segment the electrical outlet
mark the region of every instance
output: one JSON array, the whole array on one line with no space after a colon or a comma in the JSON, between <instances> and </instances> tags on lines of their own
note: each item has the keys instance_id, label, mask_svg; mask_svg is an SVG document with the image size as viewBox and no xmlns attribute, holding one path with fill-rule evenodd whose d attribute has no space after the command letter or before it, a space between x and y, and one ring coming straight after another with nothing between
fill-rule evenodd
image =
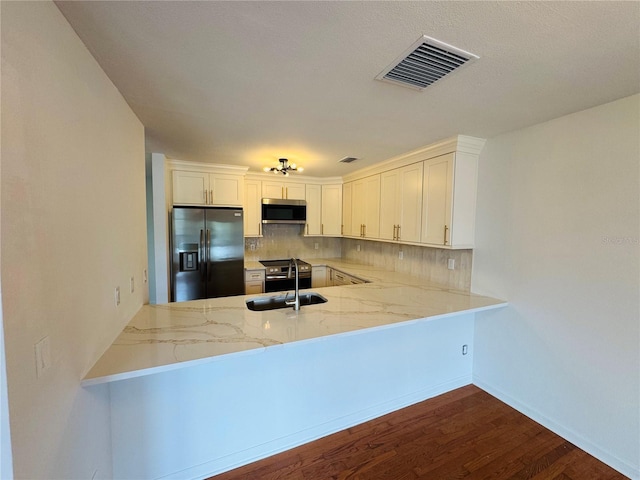
<instances>
[{"instance_id":1,"label":"electrical outlet","mask_svg":"<svg viewBox=\"0 0 640 480\"><path fill-rule=\"evenodd\" d=\"M120 305L120 288L121 287L117 286L114 293L115 303L116 307Z\"/></svg>"},{"instance_id":2,"label":"electrical outlet","mask_svg":"<svg viewBox=\"0 0 640 480\"><path fill-rule=\"evenodd\" d=\"M255 251L256 249L256 245L253 243L252 243L249 245L250 251Z\"/></svg>"},{"instance_id":3,"label":"electrical outlet","mask_svg":"<svg viewBox=\"0 0 640 480\"><path fill-rule=\"evenodd\" d=\"M43 375L45 371L49 369L51 365L50 340L48 336L46 336L37 343L35 345L36 371L36 375L38 379Z\"/></svg>"},{"instance_id":4,"label":"electrical outlet","mask_svg":"<svg viewBox=\"0 0 640 480\"><path fill-rule=\"evenodd\" d=\"M317 243L314 243L314 249L317 250L319 249L319 243L315 242Z\"/></svg>"},{"instance_id":5,"label":"electrical outlet","mask_svg":"<svg viewBox=\"0 0 640 480\"><path fill-rule=\"evenodd\" d=\"M134 276L131 276L130 279L130 293L134 293L135 289L135 285Z\"/></svg>"},{"instance_id":6,"label":"electrical outlet","mask_svg":"<svg viewBox=\"0 0 640 480\"><path fill-rule=\"evenodd\" d=\"M399 251L398 256L398 257L401 261L403 258L403 251Z\"/></svg>"},{"instance_id":7,"label":"electrical outlet","mask_svg":"<svg viewBox=\"0 0 640 480\"><path fill-rule=\"evenodd\" d=\"M450 270L454 270L455 268L455 259L450 258L449 260L448 258L448 269Z\"/></svg>"},{"instance_id":8,"label":"electrical outlet","mask_svg":"<svg viewBox=\"0 0 640 480\"><path fill-rule=\"evenodd\" d=\"M360 244L357 244L356 247L356 251L360 252L361 251L361 247Z\"/></svg>"}]
</instances>

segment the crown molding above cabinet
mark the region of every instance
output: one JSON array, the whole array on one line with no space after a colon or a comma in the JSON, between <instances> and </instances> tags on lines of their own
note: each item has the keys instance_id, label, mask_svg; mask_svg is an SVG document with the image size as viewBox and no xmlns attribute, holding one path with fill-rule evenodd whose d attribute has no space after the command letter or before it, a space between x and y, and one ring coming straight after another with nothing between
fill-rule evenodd
<instances>
[{"instance_id":1,"label":"crown molding above cabinet","mask_svg":"<svg viewBox=\"0 0 640 480\"><path fill-rule=\"evenodd\" d=\"M405 153L368 167L353 172L344 176L342 181L348 182L402 167L450 153L465 153L478 156L480 153L486 141L485 139L462 135L458 135Z\"/></svg>"}]
</instances>

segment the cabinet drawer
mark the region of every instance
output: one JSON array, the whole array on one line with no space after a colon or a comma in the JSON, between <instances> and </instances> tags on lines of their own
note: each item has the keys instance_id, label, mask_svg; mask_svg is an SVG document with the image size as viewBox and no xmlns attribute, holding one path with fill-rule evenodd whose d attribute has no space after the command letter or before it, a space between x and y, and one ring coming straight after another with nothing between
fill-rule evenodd
<instances>
[{"instance_id":1,"label":"cabinet drawer","mask_svg":"<svg viewBox=\"0 0 640 480\"><path fill-rule=\"evenodd\" d=\"M264 268L259 270L246 270L245 273L245 281L248 282L260 281L261 282L265 280L265 272Z\"/></svg>"}]
</instances>

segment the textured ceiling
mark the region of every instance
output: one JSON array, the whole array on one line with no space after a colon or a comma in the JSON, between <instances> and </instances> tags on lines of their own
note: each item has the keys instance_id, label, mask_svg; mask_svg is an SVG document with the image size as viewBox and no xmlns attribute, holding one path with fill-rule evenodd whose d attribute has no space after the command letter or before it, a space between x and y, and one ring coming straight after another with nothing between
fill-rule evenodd
<instances>
[{"instance_id":1,"label":"textured ceiling","mask_svg":"<svg viewBox=\"0 0 640 480\"><path fill-rule=\"evenodd\" d=\"M249 166L253 172L277 163L278 157L287 157L305 167L305 174L322 177L339 176L456 134L487 138L640 92L640 2L453 2L378 2L286 1L282 2L188 1L63 1L56 4L145 126L147 151L161 152L173 159ZM480 59L420 92L373 79L422 35L427 35L478 55ZM362 159L349 165L336 162L347 155Z\"/></svg>"}]
</instances>

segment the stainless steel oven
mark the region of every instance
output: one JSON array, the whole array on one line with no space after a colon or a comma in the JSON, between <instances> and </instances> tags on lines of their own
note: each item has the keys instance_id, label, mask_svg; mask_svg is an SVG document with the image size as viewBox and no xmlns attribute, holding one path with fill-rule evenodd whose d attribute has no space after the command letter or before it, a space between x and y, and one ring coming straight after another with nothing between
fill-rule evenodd
<instances>
[{"instance_id":1,"label":"stainless steel oven","mask_svg":"<svg viewBox=\"0 0 640 480\"><path fill-rule=\"evenodd\" d=\"M295 290L295 264L289 259L283 259L281 260L268 260L260 261L261 264L265 266L265 292L277 292ZM311 288L311 265L298 259L297 261L299 268L298 277L299 275L299 289L306 289Z\"/></svg>"}]
</instances>

